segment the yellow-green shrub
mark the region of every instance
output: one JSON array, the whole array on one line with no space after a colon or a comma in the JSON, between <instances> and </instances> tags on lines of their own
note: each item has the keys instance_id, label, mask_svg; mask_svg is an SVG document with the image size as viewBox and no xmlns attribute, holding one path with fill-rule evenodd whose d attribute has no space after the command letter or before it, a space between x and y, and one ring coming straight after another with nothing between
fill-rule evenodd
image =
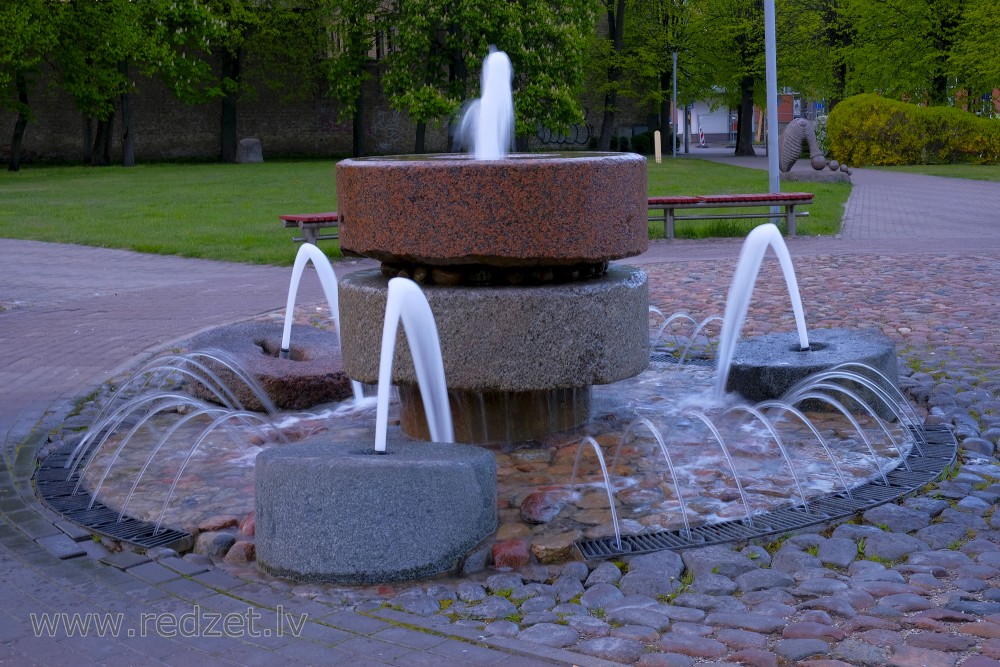
<instances>
[{"instance_id":1,"label":"yellow-green shrub","mask_svg":"<svg viewBox=\"0 0 1000 667\"><path fill-rule=\"evenodd\" d=\"M951 107L923 107L883 98L873 94L863 94L848 98L835 106L828 119L828 133L832 156L843 163L856 166L953 163L1000 164L1000 121L980 118L971 113Z\"/></svg>"}]
</instances>

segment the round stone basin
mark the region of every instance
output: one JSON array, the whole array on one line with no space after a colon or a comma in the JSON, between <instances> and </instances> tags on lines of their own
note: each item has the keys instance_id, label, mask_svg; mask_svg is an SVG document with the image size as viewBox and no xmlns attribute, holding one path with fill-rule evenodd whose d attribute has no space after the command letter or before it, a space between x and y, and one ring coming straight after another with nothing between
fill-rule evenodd
<instances>
[{"instance_id":1,"label":"round stone basin","mask_svg":"<svg viewBox=\"0 0 1000 667\"><path fill-rule=\"evenodd\" d=\"M342 250L392 264L405 263L435 266L487 265L501 267L568 266L578 264L596 264L641 254L648 248L646 174L645 157L626 153L517 154L496 161L476 160L464 155L377 157L341 160L336 167L337 205L341 220L340 241Z\"/></svg>"}]
</instances>

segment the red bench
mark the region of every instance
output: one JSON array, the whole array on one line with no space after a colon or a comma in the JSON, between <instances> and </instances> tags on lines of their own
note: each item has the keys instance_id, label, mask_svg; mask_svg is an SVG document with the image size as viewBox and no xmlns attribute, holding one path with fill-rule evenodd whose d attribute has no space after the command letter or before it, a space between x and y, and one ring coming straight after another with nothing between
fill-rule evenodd
<instances>
[{"instance_id":1,"label":"red bench","mask_svg":"<svg viewBox=\"0 0 1000 667\"><path fill-rule=\"evenodd\" d=\"M339 214L335 211L326 213L282 215L278 217L283 221L284 228L298 228L302 235L298 237L292 237L294 242L307 242L315 245L318 240L326 240L339 238ZM335 231L331 233L320 234L319 230L333 227Z\"/></svg>"},{"instance_id":2,"label":"red bench","mask_svg":"<svg viewBox=\"0 0 1000 667\"><path fill-rule=\"evenodd\" d=\"M649 221L663 221L665 236L669 239L674 238L674 222L679 220L717 219L730 218L773 218L779 215L772 212L763 213L747 212L713 212L679 216L674 214L676 209L713 209L726 208L783 207L788 236L796 236L796 218L808 215L808 212L797 211L796 207L813 203L813 193L792 193L739 194L731 194L696 196L656 196L648 198Z\"/></svg>"}]
</instances>

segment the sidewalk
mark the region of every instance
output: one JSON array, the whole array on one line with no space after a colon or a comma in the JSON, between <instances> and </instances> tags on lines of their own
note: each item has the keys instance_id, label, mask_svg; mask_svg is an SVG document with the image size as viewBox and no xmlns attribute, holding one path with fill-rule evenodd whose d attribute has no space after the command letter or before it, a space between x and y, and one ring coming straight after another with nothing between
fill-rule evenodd
<instances>
[{"instance_id":1,"label":"sidewalk","mask_svg":"<svg viewBox=\"0 0 1000 667\"><path fill-rule=\"evenodd\" d=\"M172 557L156 561L127 552L111 554L87 534L39 505L31 485L36 453L53 425L68 415L71 403L126 368L199 331L284 308L290 270L138 254L123 251L0 239L0 364L2 456L0 474L0 665L324 664L365 665L519 665L571 664L598 667L615 663L580 653L487 633L478 628L375 605L346 610L351 590L333 595L280 581L269 586L235 577L221 569ZM995 300L1000 271L1000 184L856 170L842 235L837 238L796 238L787 240L793 258L808 258L804 264L850 279L868 256L894 257L916 268L939 261L934 280L955 281L948 294L976 295L984 304ZM658 278L706 274L739 255L740 239L658 242L633 262L650 267ZM112 636L36 636L30 614L123 614L124 626ZM235 636L187 635L178 626L151 633L147 624L187 616L202 619L227 613L243 619ZM843 308L876 312L888 303L916 313L900 290L888 290L864 304L846 303ZM972 296L927 315L948 322L959 321ZM319 284L306 275L298 302L315 303L323 299ZM338 275L374 264L364 261L337 264ZM307 615L300 637L279 629L297 621ZM740 164L766 167L766 158L739 159ZM991 332L978 343L991 348L997 344ZM965 256L975 256L975 264L962 271ZM708 153L692 150L692 157L709 157ZM736 162L721 154L710 158Z\"/></svg>"}]
</instances>

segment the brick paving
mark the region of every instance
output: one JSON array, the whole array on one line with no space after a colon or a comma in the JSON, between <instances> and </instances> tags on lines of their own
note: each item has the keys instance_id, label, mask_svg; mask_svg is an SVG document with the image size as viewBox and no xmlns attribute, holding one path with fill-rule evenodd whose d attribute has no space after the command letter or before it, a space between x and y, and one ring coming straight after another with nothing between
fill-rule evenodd
<instances>
[{"instance_id":1,"label":"brick paving","mask_svg":"<svg viewBox=\"0 0 1000 667\"><path fill-rule=\"evenodd\" d=\"M404 612L360 607L352 611L297 595L288 587L258 586L218 569L197 570L187 561L168 559L156 562L107 552L104 547L39 504L31 486L36 451L49 429L69 411L72 402L124 369L201 330L283 308L289 269L142 255L123 251L0 239L0 387L4 387L0 407L0 601L0 665L169 665L194 660L201 664L489 665L612 664L606 660L459 625L445 625ZM814 270L837 273L836 291L851 292L854 276L866 270L913 272L914 290L881 296L902 317L922 313L918 300L923 265L930 280L927 290L949 292L951 312L933 312L952 327L962 325L966 293L979 305L995 304L1000 268L1000 184L857 170L840 237L788 239L792 255ZM722 272L719 260L734 261L741 241L723 240L658 242L633 263L645 264L657 280ZM104 637L38 633L32 626L31 613L122 614L123 626ZM228 613L239 632L218 636L181 627L152 627L165 611L192 620ZM967 337L963 355L980 350L995 366L997 336ZM929 645L898 653L899 665L942 653ZM932 327L916 324L904 334L923 335L920 344L947 344ZM319 302L322 290L308 278L303 281L300 303ZM307 614L300 636L277 632L278 623L293 623ZM842 319L833 297L820 308L825 318ZM778 653L791 659L804 645L783 643ZM344 262L336 267L339 274L372 264ZM877 317L881 303L860 303L862 311ZM735 161L748 166L767 166L763 158ZM876 256L892 258L888 269L878 269ZM852 292L851 305L866 297ZM815 286L817 301L825 284Z\"/></svg>"}]
</instances>

